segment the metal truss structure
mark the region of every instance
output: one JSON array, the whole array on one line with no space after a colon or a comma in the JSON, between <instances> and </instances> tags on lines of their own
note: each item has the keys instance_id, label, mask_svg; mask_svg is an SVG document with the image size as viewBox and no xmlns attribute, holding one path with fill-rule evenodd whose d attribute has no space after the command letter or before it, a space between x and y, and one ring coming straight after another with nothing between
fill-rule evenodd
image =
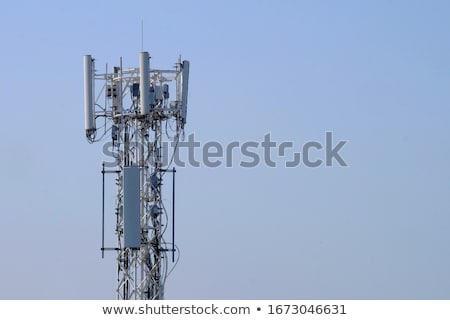
<instances>
[{"instance_id":1,"label":"metal truss structure","mask_svg":"<svg viewBox=\"0 0 450 320\"><path fill-rule=\"evenodd\" d=\"M116 175L117 194L115 207L117 247L105 248L103 239L102 248L102 256L107 249L117 251L117 298L126 300L131 299L164 299L164 284L170 272L169 266L171 253L173 262L178 261L179 253L174 242L175 168L169 170L173 157L164 158L162 154L168 154L168 150L163 150L164 142L170 140L175 152L178 141L182 135L186 121L189 68L189 62L179 59L173 70L160 70L150 68L150 58L148 52L141 52L139 58L139 68L122 69L122 58L119 66L112 68L112 72L96 73L94 59L89 55L84 56L85 120L86 137L90 143L103 141L109 137L111 145L108 149L114 158L114 164L103 165L103 222L105 217L104 194L105 174L111 173ZM172 242L166 242L164 234L169 224L170 218L162 199L162 181L168 171L173 174ZM95 85L101 83L101 90L96 94ZM97 123L102 124L98 129Z\"/></svg>"}]
</instances>

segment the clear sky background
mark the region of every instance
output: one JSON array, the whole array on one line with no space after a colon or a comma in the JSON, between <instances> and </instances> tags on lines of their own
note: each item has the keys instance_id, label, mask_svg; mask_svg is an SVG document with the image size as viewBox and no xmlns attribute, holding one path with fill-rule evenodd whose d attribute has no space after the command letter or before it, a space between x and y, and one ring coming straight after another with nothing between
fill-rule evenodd
<instances>
[{"instance_id":1,"label":"clear sky background","mask_svg":"<svg viewBox=\"0 0 450 320\"><path fill-rule=\"evenodd\" d=\"M325 142L325 131L332 131L334 140L349 140L340 153L350 166L283 168L280 158L276 169L261 164L256 168L180 168L177 175L177 243L181 250L181 261L165 285L167 299L450 299L450 107L450 3L446 1L124 1L17 1L4 2L0 12L1 68L0 187L1 299L115 299L116 257L111 253L101 260L101 161L106 160L100 144L88 145L84 132L83 95L83 54L93 54L99 69L117 64L122 55L125 67L137 67L141 48L141 23L144 19L144 49L152 54L151 66L170 69L180 54L191 62L189 108L186 134L194 133L199 141L261 141L268 131L275 142L292 141L298 152L306 141ZM115 241L113 225L107 231L107 243ZM106 201L112 205L114 198L112 185ZM312 155L323 158L323 150ZM115 219L111 209L107 218Z\"/></svg>"}]
</instances>

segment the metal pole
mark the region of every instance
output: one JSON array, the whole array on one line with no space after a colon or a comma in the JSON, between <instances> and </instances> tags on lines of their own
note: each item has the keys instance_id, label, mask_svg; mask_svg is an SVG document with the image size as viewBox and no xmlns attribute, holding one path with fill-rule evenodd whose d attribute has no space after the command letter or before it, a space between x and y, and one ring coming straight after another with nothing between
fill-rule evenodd
<instances>
[{"instance_id":1,"label":"metal pole","mask_svg":"<svg viewBox=\"0 0 450 320\"><path fill-rule=\"evenodd\" d=\"M104 233L105 209L105 165L103 161L102 166L102 251L102 260L104 257Z\"/></svg>"},{"instance_id":2,"label":"metal pole","mask_svg":"<svg viewBox=\"0 0 450 320\"><path fill-rule=\"evenodd\" d=\"M174 166L172 171L173 175L173 184L172 203L172 208L173 206L172 215L172 262L176 261L175 260L175 176L176 170Z\"/></svg>"}]
</instances>

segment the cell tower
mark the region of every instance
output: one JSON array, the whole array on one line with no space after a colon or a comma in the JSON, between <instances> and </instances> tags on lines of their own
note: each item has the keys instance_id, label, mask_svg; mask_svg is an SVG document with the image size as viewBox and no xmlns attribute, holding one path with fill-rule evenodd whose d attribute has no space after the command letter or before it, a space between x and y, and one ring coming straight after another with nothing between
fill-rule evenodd
<instances>
[{"instance_id":1,"label":"cell tower","mask_svg":"<svg viewBox=\"0 0 450 320\"><path fill-rule=\"evenodd\" d=\"M186 122L188 90L189 61L181 61L180 57L173 70L160 70L150 68L149 52L141 52L139 58L139 68L122 69L122 58L118 67L113 67L111 72L99 73L95 70L94 61L91 55L84 55L85 124L86 136L90 143L102 141L109 137L112 144L110 149L115 161L113 165L103 163L102 256L107 249L117 251L117 298L126 300L131 299L164 299L164 287L166 279L178 260L179 254L174 242L175 210L175 168L170 169L174 154L164 159L163 152L168 156L168 150L163 150L164 142L170 140L175 151ZM110 248L104 247L105 189L105 174L115 174L117 193L115 207L117 246ZM161 193L163 177L169 172L173 174L172 207L172 241L167 243L163 236L169 224L169 216L164 205ZM96 96L95 83L102 83L100 92ZM169 270L170 254L172 258L172 269ZM175 88L170 88L169 83L175 83ZM172 95L174 100L168 100Z\"/></svg>"}]
</instances>

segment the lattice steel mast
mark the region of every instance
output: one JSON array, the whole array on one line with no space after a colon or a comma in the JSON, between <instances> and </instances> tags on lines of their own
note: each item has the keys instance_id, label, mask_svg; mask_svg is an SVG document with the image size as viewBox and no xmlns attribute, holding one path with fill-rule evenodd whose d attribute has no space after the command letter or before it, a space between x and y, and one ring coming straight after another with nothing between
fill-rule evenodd
<instances>
[{"instance_id":1,"label":"lattice steel mast","mask_svg":"<svg viewBox=\"0 0 450 320\"><path fill-rule=\"evenodd\" d=\"M103 140L109 133L112 144L109 149L115 160L114 164L103 165L102 175L109 173L116 174L117 193L115 210L116 222L117 248L106 248L102 242L102 252L109 249L117 251L118 276L117 281L117 299L163 299L165 281L169 273L169 264L168 253L172 253L174 262L176 244L164 241L164 233L169 223L169 217L161 197L163 176L168 172L175 174L175 169L170 169L171 157L164 158L162 154L169 155L167 141L171 140L173 153L183 131L186 120L189 66L189 62L179 59L173 70L150 69L148 52L141 52L139 68L123 69L121 59L119 67L114 67L111 73L97 73L94 66L94 59L89 55L84 56L85 110L85 124L87 140L91 143ZM174 94L175 99L170 101L170 82L175 82ZM95 96L95 86L96 82L103 82L99 94ZM98 130L96 123L102 121L102 125ZM165 133L169 139L162 139ZM168 132L172 128L172 137Z\"/></svg>"}]
</instances>

